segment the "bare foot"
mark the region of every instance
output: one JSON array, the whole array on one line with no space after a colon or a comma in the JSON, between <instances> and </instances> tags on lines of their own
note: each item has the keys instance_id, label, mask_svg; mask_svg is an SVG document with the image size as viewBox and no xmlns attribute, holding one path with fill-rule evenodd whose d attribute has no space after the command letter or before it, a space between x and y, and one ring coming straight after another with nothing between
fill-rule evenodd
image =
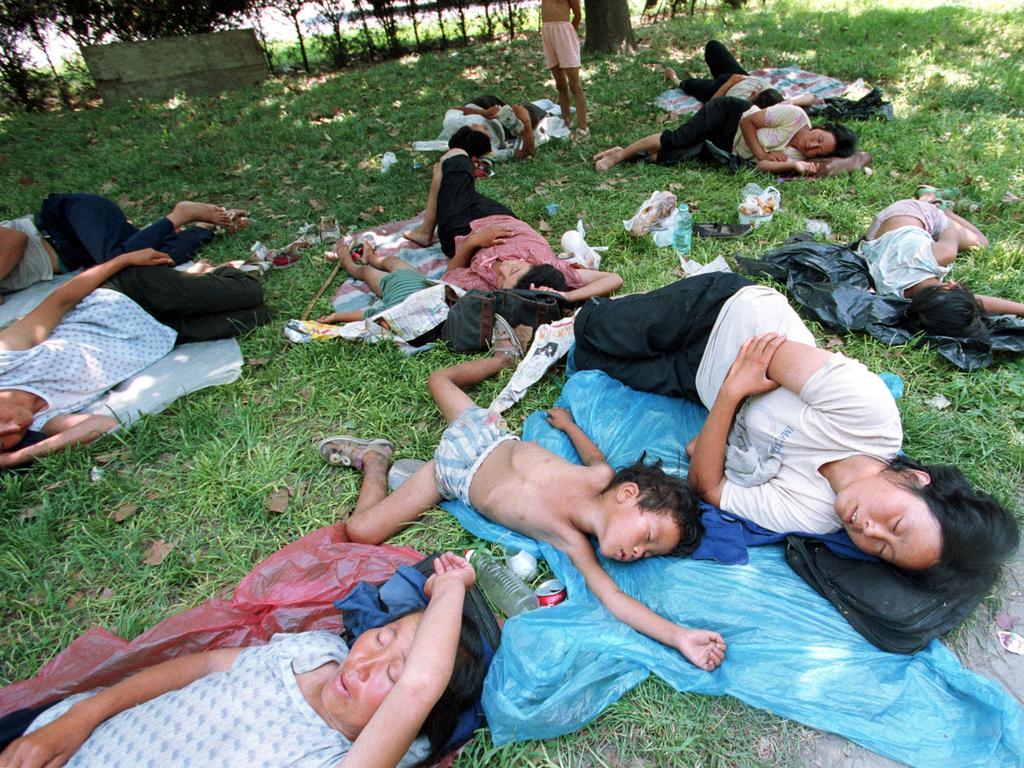
<instances>
[{"instance_id":1,"label":"bare foot","mask_svg":"<svg viewBox=\"0 0 1024 768\"><path fill-rule=\"evenodd\" d=\"M419 229L403 231L403 237L414 242L422 247L428 247L434 242L433 231L426 233Z\"/></svg>"},{"instance_id":2,"label":"bare foot","mask_svg":"<svg viewBox=\"0 0 1024 768\"><path fill-rule=\"evenodd\" d=\"M677 74L673 68L665 66L664 71L664 75L667 81L674 87L678 87L680 82L680 78L678 78Z\"/></svg>"},{"instance_id":3,"label":"bare foot","mask_svg":"<svg viewBox=\"0 0 1024 768\"><path fill-rule=\"evenodd\" d=\"M249 212L241 209L227 209L225 213L230 222L225 228L228 232L233 234L246 228L250 225Z\"/></svg>"},{"instance_id":4,"label":"bare foot","mask_svg":"<svg viewBox=\"0 0 1024 768\"><path fill-rule=\"evenodd\" d=\"M167 217L177 228L193 222L202 222L227 228L231 225L231 220L226 210L221 207L212 204L187 201L178 202L172 211Z\"/></svg>"},{"instance_id":5,"label":"bare foot","mask_svg":"<svg viewBox=\"0 0 1024 768\"><path fill-rule=\"evenodd\" d=\"M619 154L622 150L618 147L603 156L595 162L595 169L600 172L605 172L619 163Z\"/></svg>"},{"instance_id":6,"label":"bare foot","mask_svg":"<svg viewBox=\"0 0 1024 768\"><path fill-rule=\"evenodd\" d=\"M726 645L720 634L714 631L699 629L683 629L677 641L676 648L694 665L706 671L712 671L717 668L725 657Z\"/></svg>"},{"instance_id":7,"label":"bare foot","mask_svg":"<svg viewBox=\"0 0 1024 768\"><path fill-rule=\"evenodd\" d=\"M362 261L373 268L380 269L383 262L386 258L380 255L371 241L367 240L362 242Z\"/></svg>"}]
</instances>

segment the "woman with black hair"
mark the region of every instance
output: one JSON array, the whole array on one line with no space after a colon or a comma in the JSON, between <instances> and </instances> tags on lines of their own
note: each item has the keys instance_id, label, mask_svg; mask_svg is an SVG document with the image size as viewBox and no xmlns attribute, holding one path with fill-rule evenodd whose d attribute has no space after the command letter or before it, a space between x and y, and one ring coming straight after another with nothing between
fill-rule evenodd
<instances>
[{"instance_id":1,"label":"woman with black hair","mask_svg":"<svg viewBox=\"0 0 1024 768\"><path fill-rule=\"evenodd\" d=\"M970 575L982 591L994 578L999 566L1015 549L1020 535L1014 517L990 495L974 490L955 466L923 466L898 457L903 437L899 412L884 383L859 362L816 347L813 336L780 293L731 273L695 276L644 294L587 302L574 321L576 367L601 370L635 389L700 401L711 411L702 429L690 446L690 482L705 501L775 532L817 535L845 530L855 546L870 555L923 576Z\"/></svg>"},{"instance_id":2,"label":"woman with black hair","mask_svg":"<svg viewBox=\"0 0 1024 768\"><path fill-rule=\"evenodd\" d=\"M912 323L930 335L986 340L989 332L980 317L984 314L1007 314L1024 316L1024 304L1010 300L975 294L959 283L944 280L959 252L988 245L988 240L975 226L952 211L939 208L934 202L934 196L926 192L921 199L898 200L878 214L857 250L866 262L877 292L912 300L907 314Z\"/></svg>"},{"instance_id":3,"label":"woman with black hair","mask_svg":"<svg viewBox=\"0 0 1024 768\"><path fill-rule=\"evenodd\" d=\"M341 765L345 768L429 765L438 759L454 730L459 714L479 698L485 673L479 630L463 614L464 598L476 579L473 568L461 557L448 552L435 560L435 573L423 587L429 599L428 607L362 633L350 648L336 634L320 631L275 635L267 646L213 650L157 664L108 688L71 697L45 711L0 756L4 768L34 768L58 764L120 766L206 765L299 766Z\"/></svg>"}]
</instances>

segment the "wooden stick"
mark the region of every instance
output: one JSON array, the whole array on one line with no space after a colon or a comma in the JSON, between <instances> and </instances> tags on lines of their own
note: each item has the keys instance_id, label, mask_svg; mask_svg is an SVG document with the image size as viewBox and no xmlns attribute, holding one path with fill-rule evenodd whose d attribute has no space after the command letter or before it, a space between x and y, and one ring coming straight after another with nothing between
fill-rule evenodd
<instances>
[{"instance_id":1,"label":"wooden stick","mask_svg":"<svg viewBox=\"0 0 1024 768\"><path fill-rule=\"evenodd\" d=\"M300 320L306 321L317 302L334 280L339 271L342 266L342 262L339 258L328 277L315 295L309 303L302 314Z\"/></svg>"}]
</instances>

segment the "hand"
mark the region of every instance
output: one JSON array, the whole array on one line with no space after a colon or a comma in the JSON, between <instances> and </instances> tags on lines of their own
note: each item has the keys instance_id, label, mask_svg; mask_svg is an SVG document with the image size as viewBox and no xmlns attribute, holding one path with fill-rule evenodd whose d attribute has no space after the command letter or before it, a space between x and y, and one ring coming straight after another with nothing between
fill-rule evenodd
<instances>
[{"instance_id":1,"label":"hand","mask_svg":"<svg viewBox=\"0 0 1024 768\"><path fill-rule=\"evenodd\" d=\"M697 667L706 671L711 671L718 667L725 657L726 647L724 640L718 632L701 629L693 629L680 627L674 646L681 654Z\"/></svg>"},{"instance_id":2,"label":"hand","mask_svg":"<svg viewBox=\"0 0 1024 768\"><path fill-rule=\"evenodd\" d=\"M777 150L773 151L768 151L762 159L763 160L773 162L785 162L790 159L784 152Z\"/></svg>"},{"instance_id":3,"label":"hand","mask_svg":"<svg viewBox=\"0 0 1024 768\"><path fill-rule=\"evenodd\" d=\"M767 369L775 353L786 340L784 335L769 332L757 335L746 340L741 346L736 358L725 378L722 387L740 398L771 391L779 387L778 383L768 378Z\"/></svg>"},{"instance_id":4,"label":"hand","mask_svg":"<svg viewBox=\"0 0 1024 768\"><path fill-rule=\"evenodd\" d=\"M496 224L477 231L476 234L480 249L496 245L504 244L509 237L513 236L514 231L510 226L502 224Z\"/></svg>"},{"instance_id":5,"label":"hand","mask_svg":"<svg viewBox=\"0 0 1024 768\"><path fill-rule=\"evenodd\" d=\"M75 716L73 707L67 713L41 728L12 742L0 756L0 766L8 768L56 768L65 764L91 735L95 727Z\"/></svg>"},{"instance_id":6,"label":"hand","mask_svg":"<svg viewBox=\"0 0 1024 768\"><path fill-rule=\"evenodd\" d=\"M819 175L826 166L828 164L815 161L795 161L795 169L800 175L814 177Z\"/></svg>"},{"instance_id":7,"label":"hand","mask_svg":"<svg viewBox=\"0 0 1024 768\"><path fill-rule=\"evenodd\" d=\"M546 411L546 420L549 425L564 432L566 428L575 424L571 412L567 409L560 407L554 407Z\"/></svg>"},{"instance_id":8,"label":"hand","mask_svg":"<svg viewBox=\"0 0 1024 768\"><path fill-rule=\"evenodd\" d=\"M428 578L424 586L424 591L429 599L441 585L452 583L460 583L467 593L476 582L476 574L471 564L464 558L451 552L446 552L434 560L434 575Z\"/></svg>"},{"instance_id":9,"label":"hand","mask_svg":"<svg viewBox=\"0 0 1024 768\"><path fill-rule=\"evenodd\" d=\"M174 262L169 255L151 248L147 248L139 250L125 253L118 256L117 259L125 266L156 266L160 265L169 266L173 266Z\"/></svg>"},{"instance_id":10,"label":"hand","mask_svg":"<svg viewBox=\"0 0 1024 768\"><path fill-rule=\"evenodd\" d=\"M551 293L566 299L569 297L563 292L557 290L549 286L545 285L538 285L531 283L530 286L530 290L542 291Z\"/></svg>"},{"instance_id":11,"label":"hand","mask_svg":"<svg viewBox=\"0 0 1024 768\"><path fill-rule=\"evenodd\" d=\"M489 119L494 119L498 116L500 109L498 106L493 106L483 111L483 116Z\"/></svg>"},{"instance_id":12,"label":"hand","mask_svg":"<svg viewBox=\"0 0 1024 768\"><path fill-rule=\"evenodd\" d=\"M338 313L330 313L332 314L323 315L317 318L317 322L327 324L335 324L339 322Z\"/></svg>"}]
</instances>

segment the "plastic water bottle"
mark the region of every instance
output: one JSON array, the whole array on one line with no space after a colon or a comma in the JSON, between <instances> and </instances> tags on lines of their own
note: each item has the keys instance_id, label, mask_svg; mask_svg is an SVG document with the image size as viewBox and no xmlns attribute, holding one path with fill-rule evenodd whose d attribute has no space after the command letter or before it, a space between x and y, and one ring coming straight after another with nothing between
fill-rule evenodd
<instances>
[{"instance_id":1,"label":"plastic water bottle","mask_svg":"<svg viewBox=\"0 0 1024 768\"><path fill-rule=\"evenodd\" d=\"M468 550L465 555L476 571L478 585L492 604L508 618L538 608L539 604L536 596L525 583L518 578L504 565L482 550Z\"/></svg>"},{"instance_id":2,"label":"plastic water bottle","mask_svg":"<svg viewBox=\"0 0 1024 768\"><path fill-rule=\"evenodd\" d=\"M686 203L681 203L678 207L675 229L673 236L673 247L677 254L681 256L685 256L689 254L691 250L692 238L692 216Z\"/></svg>"}]
</instances>

